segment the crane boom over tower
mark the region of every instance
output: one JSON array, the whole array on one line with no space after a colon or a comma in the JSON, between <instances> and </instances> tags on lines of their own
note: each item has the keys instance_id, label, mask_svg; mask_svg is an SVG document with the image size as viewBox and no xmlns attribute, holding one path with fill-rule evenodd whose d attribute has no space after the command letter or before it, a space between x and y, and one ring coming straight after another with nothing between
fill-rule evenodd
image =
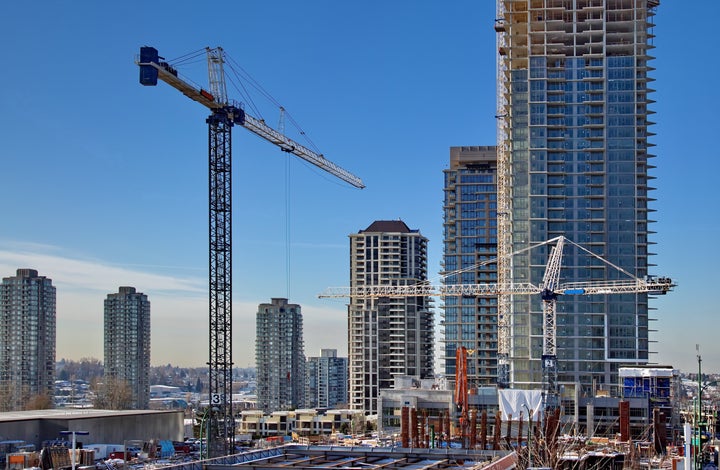
<instances>
[{"instance_id":1,"label":"crane boom over tower","mask_svg":"<svg viewBox=\"0 0 720 470\"><path fill-rule=\"evenodd\" d=\"M227 98L224 70L225 55L221 48L206 48L209 84L209 91L195 86L179 77L176 69L159 57L157 48L141 47L139 60L135 60L140 69L140 84L154 87L160 79L196 102L200 103L212 112L206 120L208 125L209 159L209 384L208 408L203 420L207 417L207 445L210 457L229 455L234 448L235 421L232 404L232 241L231 129L236 124L242 126L288 153L294 154L357 188L364 188L363 182L359 178L266 125L263 121L246 114L242 106Z\"/></svg>"},{"instance_id":2,"label":"crane boom over tower","mask_svg":"<svg viewBox=\"0 0 720 470\"><path fill-rule=\"evenodd\" d=\"M556 318L556 302L559 295L638 294L663 295L671 291L675 285L669 277L657 277L637 278L567 239L563 235L520 251L526 251L541 245L555 243L550 252L541 284L534 284L529 282L515 283L509 281L486 284L444 284L436 285L423 283L414 285L364 285L351 287L329 288L319 295L320 298L340 298L345 297L360 298L403 297L428 296L446 297L453 296L487 296L491 295L504 296L540 294L543 302L543 342L542 361L544 408L552 410L559 408L560 404L559 389L557 385ZM560 283L563 247L566 241L628 275L628 279ZM456 367L464 373L466 356L461 357L457 351ZM498 366L498 386L503 388L509 385L502 382L505 372ZM502 345L498 344L497 358L499 363L503 358ZM462 383L455 386L460 388L468 386ZM460 399L464 392L460 390Z\"/></svg>"},{"instance_id":3,"label":"crane boom over tower","mask_svg":"<svg viewBox=\"0 0 720 470\"><path fill-rule=\"evenodd\" d=\"M450 285L422 284L393 286L395 285L371 285L348 287L330 287L318 295L319 298L370 298L393 297L432 296L442 297L453 296L469 296L543 294L543 286L531 283L514 283L504 284L491 283L487 284L456 284ZM630 293L648 293L652 295L663 295L670 291L674 285L670 278L657 278L653 277L648 279L637 279L590 282L573 282L561 283L553 292L557 295L625 294Z\"/></svg>"}]
</instances>

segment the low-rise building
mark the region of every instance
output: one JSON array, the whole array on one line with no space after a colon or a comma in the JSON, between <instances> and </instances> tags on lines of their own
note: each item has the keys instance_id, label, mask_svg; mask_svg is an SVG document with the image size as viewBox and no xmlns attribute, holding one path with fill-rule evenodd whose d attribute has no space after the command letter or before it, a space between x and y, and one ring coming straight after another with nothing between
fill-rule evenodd
<instances>
[{"instance_id":1,"label":"low-rise building","mask_svg":"<svg viewBox=\"0 0 720 470\"><path fill-rule=\"evenodd\" d=\"M290 435L294 433L300 436L325 435L331 435L346 428L351 429L354 421L365 417L361 410L332 410L320 411L312 409L300 409L292 411L278 411L266 414L260 410L247 410L242 412L238 426L238 433L251 435L256 438L261 438Z\"/></svg>"}]
</instances>

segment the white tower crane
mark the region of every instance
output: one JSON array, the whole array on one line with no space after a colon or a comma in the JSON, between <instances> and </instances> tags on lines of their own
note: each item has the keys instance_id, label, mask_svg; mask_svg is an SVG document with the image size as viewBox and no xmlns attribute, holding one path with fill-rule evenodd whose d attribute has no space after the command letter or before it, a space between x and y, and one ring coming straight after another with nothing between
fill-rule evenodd
<instances>
[{"instance_id":1,"label":"white tower crane","mask_svg":"<svg viewBox=\"0 0 720 470\"><path fill-rule=\"evenodd\" d=\"M544 407L547 411L556 409L561 405L557 380L556 321L556 302L559 295L587 295L610 294L645 293L653 295L663 295L670 291L675 285L669 277L649 277L645 279L637 278L626 271L562 236L532 246L509 256L548 244L553 244L541 284L508 282L485 284L449 284L384 285L329 288L318 296L322 298L337 298L348 297L365 298L431 296L443 297L450 296L481 296L494 295L503 296L540 294L543 301L543 347L542 358ZM628 276L625 280L575 282L560 283L563 247L566 241ZM498 381L503 372L498 367ZM497 386L505 386L499 382Z\"/></svg>"}]
</instances>

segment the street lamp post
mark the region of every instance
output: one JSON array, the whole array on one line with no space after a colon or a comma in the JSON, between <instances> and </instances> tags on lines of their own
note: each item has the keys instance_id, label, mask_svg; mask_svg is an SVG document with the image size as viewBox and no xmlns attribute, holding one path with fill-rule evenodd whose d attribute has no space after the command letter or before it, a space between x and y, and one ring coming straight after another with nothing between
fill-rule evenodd
<instances>
[{"instance_id":1,"label":"street lamp post","mask_svg":"<svg viewBox=\"0 0 720 470\"><path fill-rule=\"evenodd\" d=\"M60 435L72 435L71 461L72 470L75 470L76 464L75 454L76 442L76 435L89 435L88 431L74 431L67 430L69 431L60 431Z\"/></svg>"},{"instance_id":2,"label":"street lamp post","mask_svg":"<svg viewBox=\"0 0 720 470\"><path fill-rule=\"evenodd\" d=\"M697 443L695 459L696 463L696 469L702 468L702 446L701 442L702 438L702 387L701 358L699 351L699 345L696 344L697 357L698 363L698 403L697 414L698 418L697 423Z\"/></svg>"}]
</instances>

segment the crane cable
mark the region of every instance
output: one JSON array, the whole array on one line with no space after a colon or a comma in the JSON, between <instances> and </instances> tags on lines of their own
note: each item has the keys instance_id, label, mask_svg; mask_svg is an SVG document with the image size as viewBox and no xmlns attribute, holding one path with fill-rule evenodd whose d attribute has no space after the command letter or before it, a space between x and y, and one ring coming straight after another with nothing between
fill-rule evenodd
<instances>
[{"instance_id":1,"label":"crane cable","mask_svg":"<svg viewBox=\"0 0 720 470\"><path fill-rule=\"evenodd\" d=\"M285 236L286 282L286 298L290 299L290 224L290 156L288 152L283 152L285 156ZM285 110L281 105L280 110L278 129L280 133L284 135L285 129Z\"/></svg>"},{"instance_id":2,"label":"crane cable","mask_svg":"<svg viewBox=\"0 0 720 470\"><path fill-rule=\"evenodd\" d=\"M280 110L286 120L291 123L297 132L303 139L307 148L311 149L321 157L324 158L322 153L297 122L278 101L268 92L246 71L231 57L224 52L225 63L227 66L225 77L227 82L246 103L251 110L255 117L265 121L264 117L255 103L245 84L246 83L253 88ZM343 186L341 183L329 178L322 172L317 171L317 167L301 159L300 163L304 165L322 178L338 186ZM284 129L281 133L286 136Z\"/></svg>"},{"instance_id":3,"label":"crane cable","mask_svg":"<svg viewBox=\"0 0 720 470\"><path fill-rule=\"evenodd\" d=\"M226 62L240 85L239 85L245 92L244 96L251 102L252 101L247 91L242 82L245 81L275 106L282 109L285 117L305 140L307 142L307 146L319 154L321 153L314 143L300 126L299 124L270 93L265 90L258 82L231 57L225 54ZM253 103L252 107L258 116L263 118ZM234 80L230 80L239 92L238 86Z\"/></svg>"}]
</instances>

